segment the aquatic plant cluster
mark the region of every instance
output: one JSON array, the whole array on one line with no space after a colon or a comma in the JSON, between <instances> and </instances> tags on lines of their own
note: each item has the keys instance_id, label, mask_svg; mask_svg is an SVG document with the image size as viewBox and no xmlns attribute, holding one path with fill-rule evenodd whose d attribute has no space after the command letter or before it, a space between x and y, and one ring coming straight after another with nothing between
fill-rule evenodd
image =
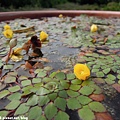
<instances>
[{"instance_id":1,"label":"aquatic plant cluster","mask_svg":"<svg viewBox=\"0 0 120 120\"><path fill-rule=\"evenodd\" d=\"M0 30L2 34L0 34L1 41L0 52L0 73L1 77L0 84L0 100L6 100L5 106L1 106L0 111L0 117L18 117L22 116L26 117L30 120L72 120L73 118L68 111L77 112L76 119L89 120L105 119L113 120L117 111L115 111L112 115L110 110L110 106L105 107L105 100L107 96L107 91L105 95L102 85L111 86L115 90L114 97L119 94L120 90L120 65L119 48L120 44L119 37L119 25L120 20L115 18L103 19L95 17L89 17L85 15L77 16L73 18L64 16L61 14L57 17L46 18L36 19L16 19L12 21L2 22L0 24L1 28ZM72 52L68 54L63 50L67 50L68 48L74 51L78 50L72 54ZM63 64L57 65L59 60ZM59 69L62 65L63 69ZM58 68L54 66L58 66Z\"/></svg>"}]
</instances>

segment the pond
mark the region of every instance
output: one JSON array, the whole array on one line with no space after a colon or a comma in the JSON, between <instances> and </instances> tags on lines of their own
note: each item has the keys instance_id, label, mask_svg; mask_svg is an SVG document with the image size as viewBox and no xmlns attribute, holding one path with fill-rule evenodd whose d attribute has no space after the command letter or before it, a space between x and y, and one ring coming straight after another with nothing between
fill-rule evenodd
<instances>
[{"instance_id":1,"label":"pond","mask_svg":"<svg viewBox=\"0 0 120 120\"><path fill-rule=\"evenodd\" d=\"M98 17L88 16L84 14L79 16L73 17L64 16L62 14L57 17L43 17L40 19L32 19L28 18L22 19L18 19L0 22L0 32L1 30L0 39L0 78L0 119L16 119L23 120L21 119L38 120L119 120L120 116L119 112L120 110L120 101L119 103L120 95L120 27L120 18L102 18ZM74 71L76 63L87 67L86 69L90 70L90 75L83 80L78 78ZM9 28L13 33L7 39L4 33L2 32ZM90 29L93 24L97 27L95 31ZM9 25L6 28L5 25ZM41 35L39 34L44 33Z\"/></svg>"}]
</instances>

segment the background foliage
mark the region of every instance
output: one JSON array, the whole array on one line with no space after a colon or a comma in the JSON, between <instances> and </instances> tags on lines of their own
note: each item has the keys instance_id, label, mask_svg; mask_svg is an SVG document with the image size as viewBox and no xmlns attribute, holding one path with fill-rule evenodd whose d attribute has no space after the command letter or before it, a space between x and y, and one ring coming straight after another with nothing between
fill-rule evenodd
<instances>
[{"instance_id":1,"label":"background foliage","mask_svg":"<svg viewBox=\"0 0 120 120\"><path fill-rule=\"evenodd\" d=\"M33 0L35 1L31 0L23 0L25 1L18 0L14 1L16 0L9 0L11 1L5 0L0 0L0 11L5 11L22 10L39 10L44 8L48 8L65 9L75 9L79 10L83 9L92 10L110 10L119 11L120 9L120 4L119 0Z\"/></svg>"}]
</instances>

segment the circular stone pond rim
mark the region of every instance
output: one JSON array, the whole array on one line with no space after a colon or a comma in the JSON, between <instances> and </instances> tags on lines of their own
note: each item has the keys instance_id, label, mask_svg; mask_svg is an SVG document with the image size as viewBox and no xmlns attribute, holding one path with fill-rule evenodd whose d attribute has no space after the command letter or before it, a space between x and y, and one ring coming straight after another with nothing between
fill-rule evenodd
<instances>
[{"instance_id":1,"label":"circular stone pond rim","mask_svg":"<svg viewBox=\"0 0 120 120\"><path fill-rule=\"evenodd\" d=\"M39 11L23 11L7 12L0 12L0 21L11 20L18 18L30 18L32 19L44 17L48 17L59 16L59 14L63 14L64 16L68 16L73 17L78 16L82 14L85 14L91 16L96 16L106 18L111 17L115 17L119 18L118 17L120 18L120 12L112 11L94 11L90 10L92 11L88 10L43 10Z\"/></svg>"}]
</instances>

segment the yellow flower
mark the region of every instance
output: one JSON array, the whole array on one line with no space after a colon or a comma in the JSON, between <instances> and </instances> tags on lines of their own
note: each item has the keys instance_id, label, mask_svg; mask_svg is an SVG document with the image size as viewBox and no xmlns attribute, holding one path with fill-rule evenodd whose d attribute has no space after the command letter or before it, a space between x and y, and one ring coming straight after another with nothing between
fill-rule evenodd
<instances>
[{"instance_id":1,"label":"yellow flower","mask_svg":"<svg viewBox=\"0 0 120 120\"><path fill-rule=\"evenodd\" d=\"M61 14L59 14L59 18L63 18L63 15Z\"/></svg>"},{"instance_id":2,"label":"yellow flower","mask_svg":"<svg viewBox=\"0 0 120 120\"><path fill-rule=\"evenodd\" d=\"M13 61L17 62L22 60L23 58L22 54L21 56L22 48L17 48L14 50L13 51L10 57L12 60Z\"/></svg>"},{"instance_id":3,"label":"yellow flower","mask_svg":"<svg viewBox=\"0 0 120 120\"><path fill-rule=\"evenodd\" d=\"M74 67L74 73L77 78L81 80L86 80L90 75L90 71L86 64L76 64Z\"/></svg>"},{"instance_id":4,"label":"yellow flower","mask_svg":"<svg viewBox=\"0 0 120 120\"><path fill-rule=\"evenodd\" d=\"M7 23L4 27L4 30L11 29L11 28Z\"/></svg>"},{"instance_id":5,"label":"yellow flower","mask_svg":"<svg viewBox=\"0 0 120 120\"><path fill-rule=\"evenodd\" d=\"M13 36L13 31L10 29L8 29L3 32L3 33L5 37L11 39Z\"/></svg>"},{"instance_id":6,"label":"yellow flower","mask_svg":"<svg viewBox=\"0 0 120 120\"><path fill-rule=\"evenodd\" d=\"M40 40L42 41L44 41L48 38L48 34L46 32L42 31L41 30L40 36Z\"/></svg>"},{"instance_id":7,"label":"yellow flower","mask_svg":"<svg viewBox=\"0 0 120 120\"><path fill-rule=\"evenodd\" d=\"M96 32L98 29L97 25L93 24L91 27L91 32Z\"/></svg>"}]
</instances>

